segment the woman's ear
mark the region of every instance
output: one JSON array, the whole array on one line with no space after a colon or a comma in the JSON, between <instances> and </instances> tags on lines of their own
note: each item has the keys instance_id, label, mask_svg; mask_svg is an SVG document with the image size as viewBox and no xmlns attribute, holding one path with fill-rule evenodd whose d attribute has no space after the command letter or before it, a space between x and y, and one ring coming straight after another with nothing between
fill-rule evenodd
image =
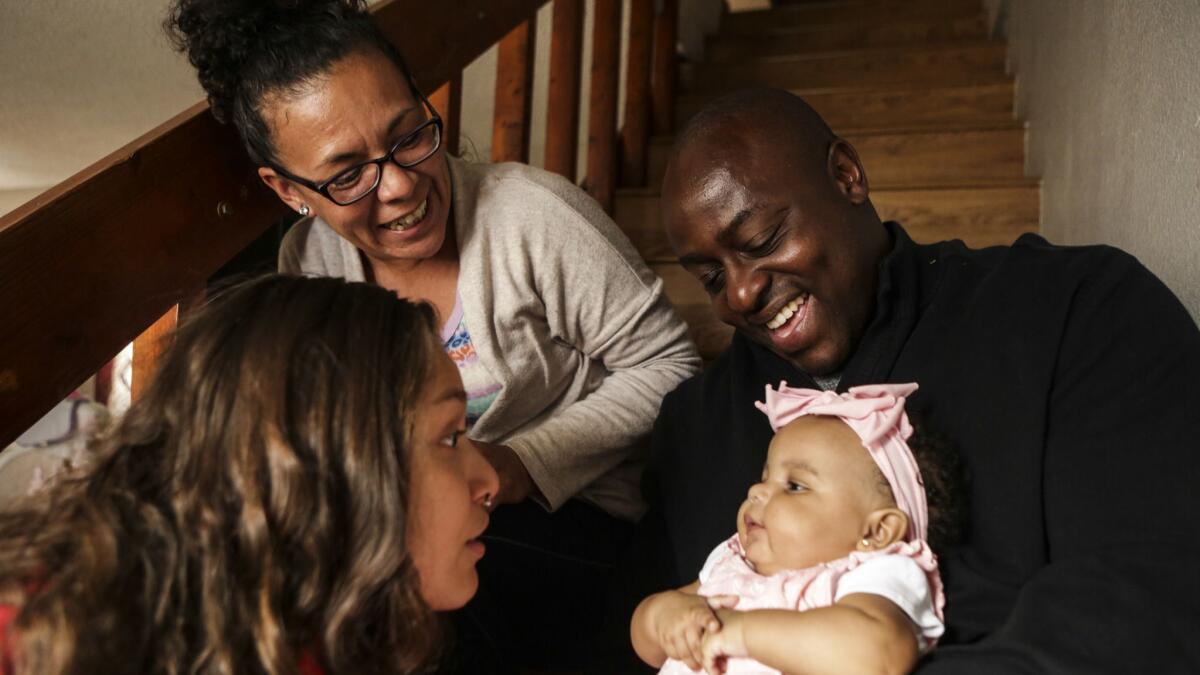
<instances>
[{"instance_id":1,"label":"woman's ear","mask_svg":"<svg viewBox=\"0 0 1200 675\"><path fill-rule=\"evenodd\" d=\"M257 172L262 181L276 193L278 197L294 211L300 212L306 203L299 189L289 180L280 175L274 170L268 167L258 167Z\"/></svg>"},{"instance_id":2,"label":"woman's ear","mask_svg":"<svg viewBox=\"0 0 1200 675\"><path fill-rule=\"evenodd\" d=\"M862 538L856 548L861 551L869 551L882 549L898 541L903 541L908 529L909 521L908 516L898 508L891 507L877 510L869 514L864 525Z\"/></svg>"}]
</instances>

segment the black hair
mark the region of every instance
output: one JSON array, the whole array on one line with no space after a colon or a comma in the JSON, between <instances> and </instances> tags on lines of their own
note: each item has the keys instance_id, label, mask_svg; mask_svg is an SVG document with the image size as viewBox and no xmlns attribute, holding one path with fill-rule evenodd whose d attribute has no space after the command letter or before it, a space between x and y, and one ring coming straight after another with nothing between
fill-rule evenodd
<instances>
[{"instance_id":1,"label":"black hair","mask_svg":"<svg viewBox=\"0 0 1200 675\"><path fill-rule=\"evenodd\" d=\"M922 419L914 419L910 412L910 420L915 430L908 442L919 468L926 495L929 516L927 540L933 550L940 553L947 547L961 543L965 535L968 511L968 478L956 447L947 437L929 429Z\"/></svg>"},{"instance_id":2,"label":"black hair","mask_svg":"<svg viewBox=\"0 0 1200 675\"><path fill-rule=\"evenodd\" d=\"M803 99L789 91L765 87L756 87L739 90L722 96L708 103L698 112L686 121L676 133L673 151L677 153L695 143L717 139L727 139L729 121L751 121L750 127L758 132L766 130L773 134L787 134L787 139L778 139L782 143L825 147L837 137L824 119ZM824 163L823 155L819 160Z\"/></svg>"},{"instance_id":3,"label":"black hair","mask_svg":"<svg viewBox=\"0 0 1200 675\"><path fill-rule=\"evenodd\" d=\"M217 121L234 124L252 161L262 166L276 164L275 149L262 111L266 96L298 94L348 54L373 49L393 62L411 85L413 81L398 50L389 42L370 17L365 0L172 0L164 27L176 49L186 54L195 69Z\"/></svg>"}]
</instances>

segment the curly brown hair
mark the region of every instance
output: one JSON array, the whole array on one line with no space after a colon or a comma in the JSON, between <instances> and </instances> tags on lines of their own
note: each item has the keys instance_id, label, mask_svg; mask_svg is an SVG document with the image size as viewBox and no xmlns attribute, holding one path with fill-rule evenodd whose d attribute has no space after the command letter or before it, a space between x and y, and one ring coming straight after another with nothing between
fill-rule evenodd
<instances>
[{"instance_id":1,"label":"curly brown hair","mask_svg":"<svg viewBox=\"0 0 1200 675\"><path fill-rule=\"evenodd\" d=\"M409 440L415 405L437 349L431 309L399 300L383 288L328 278L301 278L270 275L225 292L177 330L149 389L94 447L94 460L45 491L0 516L0 600L21 608L10 630L20 673L296 673L301 654L313 654L328 673L412 673L430 660L440 639L437 620L419 595L416 572L405 548Z\"/></svg>"},{"instance_id":2,"label":"curly brown hair","mask_svg":"<svg viewBox=\"0 0 1200 675\"><path fill-rule=\"evenodd\" d=\"M926 495L929 520L927 538L930 547L938 553L946 547L960 543L965 535L968 511L967 477L956 446L945 436L930 429L924 420L909 415L914 431L908 443L919 468Z\"/></svg>"}]
</instances>

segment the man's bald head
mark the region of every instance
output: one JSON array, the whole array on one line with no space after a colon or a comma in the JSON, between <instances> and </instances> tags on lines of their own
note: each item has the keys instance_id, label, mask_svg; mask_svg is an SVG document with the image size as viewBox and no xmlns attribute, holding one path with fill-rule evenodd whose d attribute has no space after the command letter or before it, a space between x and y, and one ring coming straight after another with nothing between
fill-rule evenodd
<instances>
[{"instance_id":1,"label":"man's bald head","mask_svg":"<svg viewBox=\"0 0 1200 675\"><path fill-rule=\"evenodd\" d=\"M742 142L753 138L818 159L823 168L825 151L835 137L828 125L803 99L785 90L765 88L754 88L739 91L722 97L710 103L690 119L677 134L672 157L691 150L701 151L714 146L721 147L731 145L730 133L737 135Z\"/></svg>"},{"instance_id":2,"label":"man's bald head","mask_svg":"<svg viewBox=\"0 0 1200 675\"><path fill-rule=\"evenodd\" d=\"M682 128L663 181L662 208L667 237L683 266L704 284L718 316L751 339L766 345L812 375L838 371L856 347L872 311L879 264L889 247L889 237L870 202L865 172L853 147L833 134L822 118L804 101L784 90L754 89L731 94L710 104Z\"/></svg>"}]
</instances>

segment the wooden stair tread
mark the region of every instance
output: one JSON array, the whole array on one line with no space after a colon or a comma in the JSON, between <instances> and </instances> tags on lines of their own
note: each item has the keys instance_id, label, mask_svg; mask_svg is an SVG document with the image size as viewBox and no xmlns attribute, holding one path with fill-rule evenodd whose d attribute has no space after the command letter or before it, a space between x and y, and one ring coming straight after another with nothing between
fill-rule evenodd
<instances>
[{"instance_id":1,"label":"wooden stair tread","mask_svg":"<svg viewBox=\"0 0 1200 675\"><path fill-rule=\"evenodd\" d=\"M712 62L733 61L754 57L845 49L896 46L917 43L945 43L958 41L984 39L987 35L986 20L981 16L969 17L927 17L904 19L866 26L859 24L838 24L815 27L811 30L799 29L793 32L749 35L719 34L709 39L706 50L706 57Z\"/></svg>"},{"instance_id":2,"label":"wooden stair tread","mask_svg":"<svg viewBox=\"0 0 1200 675\"><path fill-rule=\"evenodd\" d=\"M870 46L854 46L846 48L752 57L729 62L716 63L709 61L685 64L696 66L729 66L782 63L800 63L850 57L886 57L898 54L919 53L936 53L980 50L990 52L1006 50L1006 43L1002 40L982 38L978 39L935 43L907 43L892 45Z\"/></svg>"},{"instance_id":3,"label":"wooden stair tread","mask_svg":"<svg viewBox=\"0 0 1200 675\"><path fill-rule=\"evenodd\" d=\"M935 184L923 183L902 183L887 185L870 185L871 193L901 190L905 191L918 190L971 190L983 188L1001 188L1006 187L1017 188L1040 187L1041 179L1022 176L1009 178L978 178L948 183ZM645 187L623 187L616 190L617 196L636 198L657 198L661 196L661 189L657 186Z\"/></svg>"},{"instance_id":4,"label":"wooden stair tread","mask_svg":"<svg viewBox=\"0 0 1200 675\"><path fill-rule=\"evenodd\" d=\"M978 123L991 123L1014 120L1013 99L1016 86L1010 78L984 83L949 85L897 85L868 89L814 90L792 90L803 98L835 129L884 128L888 126L916 126L973 122ZM701 109L713 96L692 95L679 97L677 104L677 123L681 124Z\"/></svg>"},{"instance_id":5,"label":"wooden stair tread","mask_svg":"<svg viewBox=\"0 0 1200 675\"><path fill-rule=\"evenodd\" d=\"M787 89L837 87L850 80L862 87L884 84L976 84L1004 78L1006 51L1003 43L988 41L969 45L935 46L923 45L769 58L733 63L680 64L680 85L684 91L697 92L721 91L752 86L769 86Z\"/></svg>"},{"instance_id":6,"label":"wooden stair tread","mask_svg":"<svg viewBox=\"0 0 1200 675\"><path fill-rule=\"evenodd\" d=\"M899 135L914 135L996 130L996 131L1015 130L1024 130L1027 123L1013 119L1007 120L961 121L942 123L914 124L899 124L895 126L874 126L846 127L834 130L842 137L857 137ZM650 147L670 147L674 141L674 135L654 135L648 140Z\"/></svg>"},{"instance_id":7,"label":"wooden stair tread","mask_svg":"<svg viewBox=\"0 0 1200 675\"><path fill-rule=\"evenodd\" d=\"M831 84L808 84L785 88L789 91L804 98L817 95L860 94L913 91L925 91L941 89L957 89L961 88L994 85L1012 82L1012 78L1004 74L1000 74L993 77L967 83L930 81L926 82L891 82L867 83L848 81ZM682 101L711 100L714 96L708 92L679 92L677 98Z\"/></svg>"},{"instance_id":8,"label":"wooden stair tread","mask_svg":"<svg viewBox=\"0 0 1200 675\"><path fill-rule=\"evenodd\" d=\"M815 27L843 24L856 24L860 25L884 23L896 18L933 17L965 17L984 16L982 3L972 0L847 0L819 5L796 5L765 10L727 14L722 25L722 32L729 34L753 34L785 32L791 29L811 30Z\"/></svg>"}]
</instances>

